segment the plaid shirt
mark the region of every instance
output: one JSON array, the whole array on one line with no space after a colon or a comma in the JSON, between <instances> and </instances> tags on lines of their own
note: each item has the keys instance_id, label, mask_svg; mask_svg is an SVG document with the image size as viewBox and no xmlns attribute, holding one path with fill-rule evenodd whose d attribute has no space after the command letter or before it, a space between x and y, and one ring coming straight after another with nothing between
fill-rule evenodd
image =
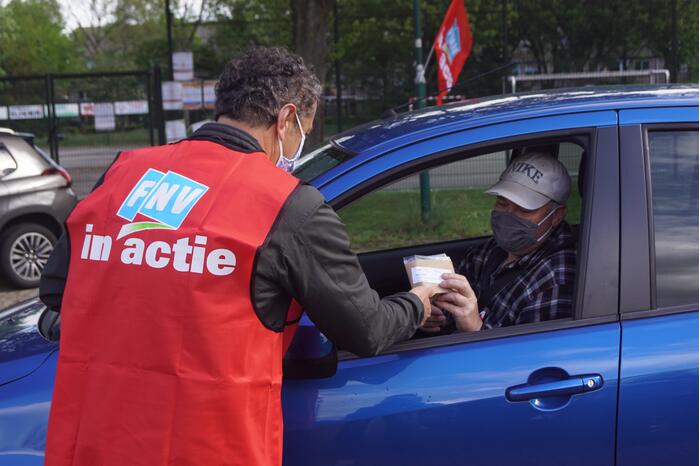
<instances>
[{"instance_id":1,"label":"plaid shirt","mask_svg":"<svg viewBox=\"0 0 700 466\"><path fill-rule=\"evenodd\" d=\"M546 240L540 248L514 262L504 266L503 262L507 256L506 252L495 244L493 239L469 251L458 267L457 272L464 275L469 281L478 299L482 291L482 272L489 261L497 261L498 267L488 267L495 271L488 278L484 277L484 282L491 286L501 273L519 264L523 270L487 303L478 301L481 315L484 322L483 329L572 317L573 303L573 292L576 268L576 252L571 227L564 221ZM552 248L557 250L551 254Z\"/></svg>"}]
</instances>

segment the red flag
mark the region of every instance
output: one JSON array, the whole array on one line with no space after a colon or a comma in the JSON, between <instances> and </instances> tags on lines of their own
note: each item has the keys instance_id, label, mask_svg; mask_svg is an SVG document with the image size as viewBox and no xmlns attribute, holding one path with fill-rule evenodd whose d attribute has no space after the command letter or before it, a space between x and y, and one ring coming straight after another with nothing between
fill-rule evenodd
<instances>
[{"instance_id":1,"label":"red flag","mask_svg":"<svg viewBox=\"0 0 700 466\"><path fill-rule=\"evenodd\" d=\"M462 0L452 0L439 30L433 46L436 57L438 72L438 104L442 103L442 97L447 94L456 81L470 53L472 46L472 35L468 20L467 13Z\"/></svg>"}]
</instances>

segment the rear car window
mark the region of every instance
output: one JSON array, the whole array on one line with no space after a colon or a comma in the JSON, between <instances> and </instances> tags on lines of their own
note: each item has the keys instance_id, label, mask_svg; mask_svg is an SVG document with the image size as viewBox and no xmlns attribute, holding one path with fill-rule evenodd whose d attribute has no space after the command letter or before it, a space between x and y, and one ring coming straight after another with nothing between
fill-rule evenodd
<instances>
[{"instance_id":1,"label":"rear car window","mask_svg":"<svg viewBox=\"0 0 700 466\"><path fill-rule=\"evenodd\" d=\"M652 131L648 133L653 212L656 283L656 304L657 308L698 303L698 130L686 131Z\"/></svg>"},{"instance_id":2,"label":"rear car window","mask_svg":"<svg viewBox=\"0 0 700 466\"><path fill-rule=\"evenodd\" d=\"M4 176L14 171L17 167L16 163L14 159L6 147L0 145L0 177Z\"/></svg>"}]
</instances>

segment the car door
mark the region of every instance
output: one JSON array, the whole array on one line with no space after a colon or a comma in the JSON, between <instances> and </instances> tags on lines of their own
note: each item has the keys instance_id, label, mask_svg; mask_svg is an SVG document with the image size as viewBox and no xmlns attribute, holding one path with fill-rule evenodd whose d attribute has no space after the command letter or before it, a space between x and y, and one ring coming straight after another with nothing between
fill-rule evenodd
<instances>
[{"instance_id":1,"label":"car door","mask_svg":"<svg viewBox=\"0 0 700 466\"><path fill-rule=\"evenodd\" d=\"M622 335L617 460L618 466L667 464L680 465L697 464L698 448L698 106L626 110L620 112L620 130L622 177L621 181L622 223L621 264L621 295Z\"/></svg>"},{"instance_id":2,"label":"car door","mask_svg":"<svg viewBox=\"0 0 700 466\"><path fill-rule=\"evenodd\" d=\"M447 335L403 342L376 357L362 358L341 351L336 375L327 379L285 380L283 394L285 417L284 465L449 465L460 464L613 465L620 333L618 318L619 190L617 115L615 111L600 111L503 123L447 135L400 149L360 166L324 187L322 192L337 206L360 194L379 178L398 179L474 148L584 131L591 135L580 243L575 318L568 320L543 322L478 332Z\"/></svg>"}]
</instances>

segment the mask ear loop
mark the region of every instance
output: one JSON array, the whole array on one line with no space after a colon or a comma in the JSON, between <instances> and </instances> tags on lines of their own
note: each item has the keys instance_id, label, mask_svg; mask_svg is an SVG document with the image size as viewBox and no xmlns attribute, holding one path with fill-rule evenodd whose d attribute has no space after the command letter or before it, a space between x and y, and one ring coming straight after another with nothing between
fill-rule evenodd
<instances>
[{"instance_id":1,"label":"mask ear loop","mask_svg":"<svg viewBox=\"0 0 700 466\"><path fill-rule=\"evenodd\" d=\"M559 205L552 210L537 224L538 228L540 226L560 208L564 206L560 205ZM550 225L549 229L541 236L535 241L538 243L544 239L552 230L554 225Z\"/></svg>"}]
</instances>

